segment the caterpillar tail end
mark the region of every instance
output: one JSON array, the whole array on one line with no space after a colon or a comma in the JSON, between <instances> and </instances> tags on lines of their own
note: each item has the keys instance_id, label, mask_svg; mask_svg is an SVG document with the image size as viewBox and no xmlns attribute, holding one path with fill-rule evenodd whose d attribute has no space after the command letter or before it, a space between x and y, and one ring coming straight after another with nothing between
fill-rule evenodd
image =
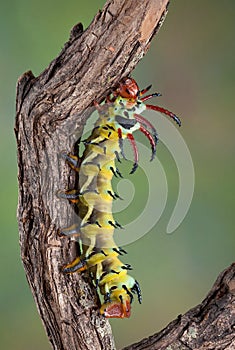
<instances>
[{"instance_id":1,"label":"caterpillar tail end","mask_svg":"<svg viewBox=\"0 0 235 350\"><path fill-rule=\"evenodd\" d=\"M100 313L107 318L129 318L131 314L131 308L130 301L126 299L125 303L117 302L119 301L108 302L102 305L100 309Z\"/></svg>"}]
</instances>

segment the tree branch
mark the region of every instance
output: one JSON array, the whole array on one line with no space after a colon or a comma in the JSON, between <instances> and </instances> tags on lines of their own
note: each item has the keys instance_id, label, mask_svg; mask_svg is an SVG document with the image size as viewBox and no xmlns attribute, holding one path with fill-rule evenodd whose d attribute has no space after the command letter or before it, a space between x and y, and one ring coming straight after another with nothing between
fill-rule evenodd
<instances>
[{"instance_id":1,"label":"tree branch","mask_svg":"<svg viewBox=\"0 0 235 350\"><path fill-rule=\"evenodd\" d=\"M209 293L202 303L192 309L183 315L179 315L177 319L173 321L164 329L160 332L135 344L124 348L123 350L180 350L191 350L195 349L200 350L230 350L235 349L235 267L235 263L219 275L214 285Z\"/></svg>"},{"instance_id":2,"label":"tree branch","mask_svg":"<svg viewBox=\"0 0 235 350\"><path fill-rule=\"evenodd\" d=\"M70 150L81 134L84 123L91 112L94 99L100 101L119 80L130 73L149 48L150 43L165 17L168 0L146 0L139 2L137 7L135 0L110 0L96 16L87 30L83 32L80 23L72 29L69 40L62 51L39 77L34 77L31 71L27 72L19 79L17 89L16 119L15 130L18 148L19 188L18 219L19 224L21 255L27 278L48 336L53 348L61 350L86 349L115 349L109 322L99 315L96 294L89 281L88 276L78 274L66 276L61 273L61 266L70 261L76 254L77 246L75 242L60 239L57 234L59 229L72 223L73 210L67 202L56 199L56 190L68 187L73 188L76 179L59 158L61 150Z\"/></svg>"}]
</instances>

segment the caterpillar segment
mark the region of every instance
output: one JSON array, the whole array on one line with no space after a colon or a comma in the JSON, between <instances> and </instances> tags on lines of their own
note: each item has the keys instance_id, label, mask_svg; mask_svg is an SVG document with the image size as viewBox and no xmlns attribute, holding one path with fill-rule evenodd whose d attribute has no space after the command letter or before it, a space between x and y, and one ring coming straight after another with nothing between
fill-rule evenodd
<instances>
[{"instance_id":1,"label":"caterpillar segment","mask_svg":"<svg viewBox=\"0 0 235 350\"><path fill-rule=\"evenodd\" d=\"M133 150L134 162L130 173L134 173L138 166L138 151L133 134L137 129L148 138L152 151L151 160L155 158L158 136L155 127L140 114L146 110L152 110L157 111L171 118L180 126L180 119L173 113L159 106L147 105L143 101L162 95L158 93L143 96L151 87L151 85L141 91L134 79L128 77L123 79L112 93L107 96L104 104L100 106L97 102L93 102L98 112L99 117L90 136L84 141L85 149L81 160L76 156L62 152L62 157L73 169L79 173L79 188L64 192L59 191L58 196L69 200L77 205L81 222L79 226L75 225L61 230L61 236L76 237L82 244L82 254L63 268L63 273L71 273L89 270L93 278L94 284L99 290L104 299L99 313L109 318L125 318L130 316L133 294L137 294L138 302L142 301L140 286L136 280L129 275L130 265L121 263L120 257L127 252L116 245L113 238L114 230L124 228L113 219L112 208L113 201L121 197L113 191L111 182L113 177L123 177L115 164L121 161L121 156L126 159L123 147L123 140L127 138Z\"/></svg>"}]
</instances>

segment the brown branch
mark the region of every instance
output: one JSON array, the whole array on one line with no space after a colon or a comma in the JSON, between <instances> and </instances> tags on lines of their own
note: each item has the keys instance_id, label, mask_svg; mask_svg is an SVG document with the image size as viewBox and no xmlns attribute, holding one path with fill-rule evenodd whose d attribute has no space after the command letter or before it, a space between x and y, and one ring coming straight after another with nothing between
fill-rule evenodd
<instances>
[{"instance_id":1,"label":"brown branch","mask_svg":"<svg viewBox=\"0 0 235 350\"><path fill-rule=\"evenodd\" d=\"M130 346L126 347L123 350L184 350L230 350L235 349L235 263L219 275L214 285L209 293L202 303L192 309L183 315L179 315L177 319L173 321L164 329L160 332L150 337Z\"/></svg>"},{"instance_id":2,"label":"brown branch","mask_svg":"<svg viewBox=\"0 0 235 350\"><path fill-rule=\"evenodd\" d=\"M57 234L59 229L72 223L72 209L66 201L58 200L55 195L56 190L74 186L74 176L66 167L59 157L61 150L71 150L75 141L82 134L82 126L90 113L93 100L101 100L114 85L124 76L130 73L148 49L152 38L159 28L165 16L169 0L143 0L136 5L135 0L109 0L103 10L98 13L87 30L83 32L80 24L74 27L69 40L60 54L39 77L34 77L31 72L27 72L19 79L17 89L17 112L15 129L18 149L19 189L18 219L19 223L21 255L27 278L48 336L54 349L90 349L115 349L109 322L99 315L96 294L86 275L78 275L66 276L61 273L61 266L70 261L76 253L76 243L60 239Z\"/></svg>"}]
</instances>

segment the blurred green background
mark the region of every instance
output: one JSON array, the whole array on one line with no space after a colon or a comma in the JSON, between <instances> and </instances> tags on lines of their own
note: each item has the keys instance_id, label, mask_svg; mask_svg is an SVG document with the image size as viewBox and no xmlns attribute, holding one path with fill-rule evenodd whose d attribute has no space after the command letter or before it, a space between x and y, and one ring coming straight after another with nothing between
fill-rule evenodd
<instances>
[{"instance_id":1,"label":"blurred green background","mask_svg":"<svg viewBox=\"0 0 235 350\"><path fill-rule=\"evenodd\" d=\"M126 262L133 264L135 276L141 284L143 292L143 306L134 303L132 317L128 320L111 320L118 348L143 338L161 329L177 316L200 302L210 288L219 272L234 261L234 172L235 168L234 155L234 133L235 129L234 104L235 71L234 66L235 44L234 38L235 26L235 1L228 1L210 0L185 1L179 0L171 3L166 21L152 44L151 48L133 73L142 88L152 83L154 89L163 93L159 104L173 110L181 116L183 125L180 130L190 150L195 169L196 181L193 201L186 218L177 230L171 235L166 235L166 227L177 198L178 184L178 175L174 161L165 147L159 143L158 156L167 174L169 193L166 209L156 227L141 239L127 247L129 253ZM1 348L5 350L28 350L35 349L46 350L50 348L24 275L20 257L16 219L17 191L16 145L13 132L15 108L15 89L17 78L24 72L31 69L35 76L39 74L60 51L68 37L70 30L75 23L82 22L86 28L98 9L103 7L104 1L85 1L76 0L59 1L12 0L1 3L0 22L1 49L0 62L1 127L0 132L1 147L0 151L1 161L1 227L0 264L1 278L0 301L0 332Z\"/></svg>"}]
</instances>

